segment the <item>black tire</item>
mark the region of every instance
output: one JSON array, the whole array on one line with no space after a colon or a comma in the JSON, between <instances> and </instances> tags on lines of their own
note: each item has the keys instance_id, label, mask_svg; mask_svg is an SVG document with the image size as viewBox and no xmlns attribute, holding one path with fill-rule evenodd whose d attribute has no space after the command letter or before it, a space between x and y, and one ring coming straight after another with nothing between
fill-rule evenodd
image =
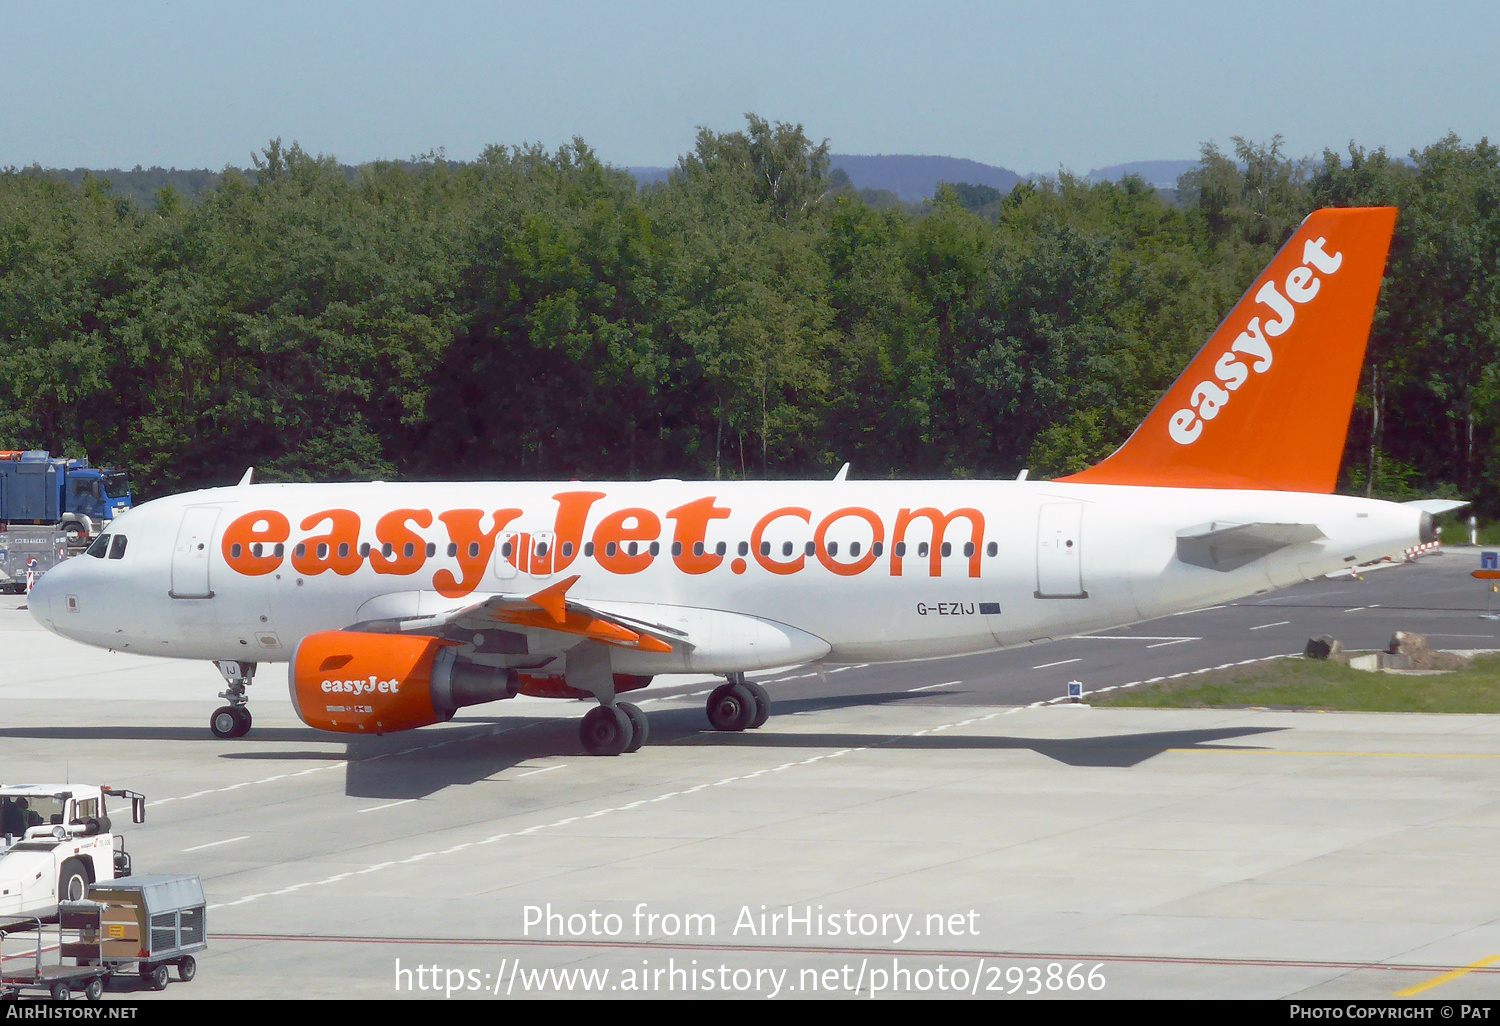
<instances>
[{"instance_id":1,"label":"black tire","mask_svg":"<svg viewBox=\"0 0 1500 1026\"><path fill-rule=\"evenodd\" d=\"M709 722L716 730L737 732L745 730L754 719L756 712L756 703L753 693L743 684L727 684L716 688L709 698L706 709Z\"/></svg>"},{"instance_id":2,"label":"black tire","mask_svg":"<svg viewBox=\"0 0 1500 1026\"><path fill-rule=\"evenodd\" d=\"M757 729L764 725L770 715L771 703L769 695L765 688L758 684L747 681L744 686L752 695L755 701L755 713L747 729Z\"/></svg>"},{"instance_id":3,"label":"black tire","mask_svg":"<svg viewBox=\"0 0 1500 1026\"><path fill-rule=\"evenodd\" d=\"M69 984L65 981L58 981L53 984L50 989L50 996L52 1001L65 1001L70 999L71 995L71 990Z\"/></svg>"},{"instance_id":4,"label":"black tire","mask_svg":"<svg viewBox=\"0 0 1500 1026\"><path fill-rule=\"evenodd\" d=\"M242 706L233 709L237 720L236 730L232 737L243 737L250 731L253 721L252 716L248 708Z\"/></svg>"},{"instance_id":5,"label":"black tire","mask_svg":"<svg viewBox=\"0 0 1500 1026\"><path fill-rule=\"evenodd\" d=\"M179 978L182 982L190 982L196 977L196 960L191 956L185 956L177 960L176 964Z\"/></svg>"},{"instance_id":6,"label":"black tire","mask_svg":"<svg viewBox=\"0 0 1500 1026\"><path fill-rule=\"evenodd\" d=\"M104 980L102 976L96 976L91 978L85 986L84 991L85 999L90 1002L97 1002L102 999L104 988Z\"/></svg>"},{"instance_id":7,"label":"black tire","mask_svg":"<svg viewBox=\"0 0 1500 1026\"><path fill-rule=\"evenodd\" d=\"M630 739L624 749L624 753L633 753L639 750L645 743L649 736L649 723L643 711L633 703L619 702L616 707L625 713L630 723L632 731Z\"/></svg>"},{"instance_id":8,"label":"black tire","mask_svg":"<svg viewBox=\"0 0 1500 1026\"><path fill-rule=\"evenodd\" d=\"M632 732L630 721L626 714L615 707L597 706L585 715L580 726L580 737L586 752L591 755L604 756L615 756L621 754L630 740Z\"/></svg>"},{"instance_id":9,"label":"black tire","mask_svg":"<svg viewBox=\"0 0 1500 1026\"><path fill-rule=\"evenodd\" d=\"M215 737L226 739L238 736L235 732L239 725L240 721L234 708L230 706L224 706L215 710L211 716L210 723L210 728Z\"/></svg>"},{"instance_id":10,"label":"black tire","mask_svg":"<svg viewBox=\"0 0 1500 1026\"><path fill-rule=\"evenodd\" d=\"M153 990L160 991L166 989L170 979L168 966L163 964L142 965L141 972L142 976Z\"/></svg>"},{"instance_id":11,"label":"black tire","mask_svg":"<svg viewBox=\"0 0 1500 1026\"><path fill-rule=\"evenodd\" d=\"M57 896L59 901L78 901L86 897L90 880L85 868L78 860L70 859L64 862L60 870Z\"/></svg>"}]
</instances>

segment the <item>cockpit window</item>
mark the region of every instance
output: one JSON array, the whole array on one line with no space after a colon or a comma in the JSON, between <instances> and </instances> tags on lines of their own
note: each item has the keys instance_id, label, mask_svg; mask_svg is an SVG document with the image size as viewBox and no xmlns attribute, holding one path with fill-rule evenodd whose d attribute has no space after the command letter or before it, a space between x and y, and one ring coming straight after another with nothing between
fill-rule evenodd
<instances>
[{"instance_id":1,"label":"cockpit window","mask_svg":"<svg viewBox=\"0 0 1500 1026\"><path fill-rule=\"evenodd\" d=\"M127 540L126 536L120 535L115 535L109 556L110 559L117 560L123 558L126 550Z\"/></svg>"},{"instance_id":2,"label":"cockpit window","mask_svg":"<svg viewBox=\"0 0 1500 1026\"><path fill-rule=\"evenodd\" d=\"M102 534L86 549L86 554L98 558L105 558L109 548L112 536L108 534Z\"/></svg>"}]
</instances>

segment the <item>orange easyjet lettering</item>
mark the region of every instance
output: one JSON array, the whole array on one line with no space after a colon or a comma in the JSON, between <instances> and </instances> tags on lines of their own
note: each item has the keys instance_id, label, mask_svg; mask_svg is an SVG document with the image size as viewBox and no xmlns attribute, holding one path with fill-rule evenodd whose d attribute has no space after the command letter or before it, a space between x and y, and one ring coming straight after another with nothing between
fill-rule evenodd
<instances>
[{"instance_id":1,"label":"orange easyjet lettering","mask_svg":"<svg viewBox=\"0 0 1500 1026\"><path fill-rule=\"evenodd\" d=\"M451 571L442 568L434 574L433 583L437 591L445 597L458 598L470 594L477 588L493 551L496 535L523 511L516 509L504 509L494 511L491 529L486 532L479 529L483 511L476 509L449 510L438 516L446 526L462 575L461 579L455 578Z\"/></svg>"},{"instance_id":2,"label":"orange easyjet lettering","mask_svg":"<svg viewBox=\"0 0 1500 1026\"><path fill-rule=\"evenodd\" d=\"M315 576L331 570L340 576L349 576L356 572L363 561L358 549L359 543L360 521L358 515L349 510L333 509L312 514L302 520L300 530L307 531L325 522L330 525L327 533L305 537L293 550L292 564L297 571L306 576Z\"/></svg>"},{"instance_id":3,"label":"orange easyjet lettering","mask_svg":"<svg viewBox=\"0 0 1500 1026\"><path fill-rule=\"evenodd\" d=\"M506 531L524 511L513 508L493 511L487 530L481 526L486 513L479 509L446 510L435 517L429 509L403 508L386 512L374 523L375 544L361 543L361 518L349 509L331 509L309 514L298 525L305 536L291 548L291 563L298 573L313 577L331 571L340 576L354 575L367 560L376 575L415 576L434 557L457 562L457 573L447 567L435 571L431 583L444 597L460 598L478 589L498 544L502 560L532 576L556 575L587 553L608 573L628 575L645 571L660 553L663 517L644 507L627 507L603 514L594 527L589 548L582 545L591 512L606 493L591 490L555 493L557 505L552 532ZM879 559L887 535L879 514L864 507L840 507L817 522L810 542L784 540L776 554L764 536L775 522L789 517L813 525L812 511L801 507L783 507L769 511L753 527L748 545L739 543L762 569L782 577L804 571L810 554L831 574L848 577L867 572ZM226 529L220 547L228 568L245 576L264 576L282 566L292 529L287 516L275 510L256 510L236 518ZM710 494L667 510L665 518L672 521L671 562L682 573L699 577L725 564L726 543L710 544L707 539L712 522L731 519L732 511ZM985 518L977 509L961 508L948 512L928 507L899 510L891 534L890 574L902 576L907 531L919 518L929 521L931 551L921 548L931 576L941 577L948 525L960 517L969 522L969 542L963 546L971 577L979 577ZM870 541L828 539L842 521L863 520ZM445 526L449 545L440 553L425 533L437 520ZM748 569L744 558L736 558L731 566L736 575Z\"/></svg>"}]
</instances>

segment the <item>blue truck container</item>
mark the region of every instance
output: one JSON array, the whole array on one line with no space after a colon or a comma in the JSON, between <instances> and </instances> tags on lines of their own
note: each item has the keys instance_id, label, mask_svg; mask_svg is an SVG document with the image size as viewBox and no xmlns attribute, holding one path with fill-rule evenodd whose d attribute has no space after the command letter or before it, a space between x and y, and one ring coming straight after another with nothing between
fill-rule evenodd
<instances>
[{"instance_id":1,"label":"blue truck container","mask_svg":"<svg viewBox=\"0 0 1500 1026\"><path fill-rule=\"evenodd\" d=\"M43 573L58 561L57 551L84 546L132 504L128 474L116 469L90 467L87 459L53 457L45 450L0 451L0 588L23 583L26 570Z\"/></svg>"}]
</instances>

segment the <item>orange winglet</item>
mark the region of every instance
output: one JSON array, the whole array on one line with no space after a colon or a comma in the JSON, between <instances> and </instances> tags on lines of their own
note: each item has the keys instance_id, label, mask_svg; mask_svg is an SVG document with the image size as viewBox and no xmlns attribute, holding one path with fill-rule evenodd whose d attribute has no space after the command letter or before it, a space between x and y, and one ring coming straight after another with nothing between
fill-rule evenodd
<instances>
[{"instance_id":1,"label":"orange winglet","mask_svg":"<svg viewBox=\"0 0 1500 1026\"><path fill-rule=\"evenodd\" d=\"M546 611L556 623L563 624L567 621L566 600L566 591L579 580L581 575L573 575L527 597L529 601Z\"/></svg>"}]
</instances>

